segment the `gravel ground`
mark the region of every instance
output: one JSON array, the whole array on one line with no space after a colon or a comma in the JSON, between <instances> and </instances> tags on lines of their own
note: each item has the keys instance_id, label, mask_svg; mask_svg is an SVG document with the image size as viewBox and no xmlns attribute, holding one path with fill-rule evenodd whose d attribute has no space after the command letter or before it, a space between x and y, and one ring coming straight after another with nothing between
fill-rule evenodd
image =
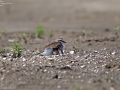
<instances>
[{"instance_id":1,"label":"gravel ground","mask_svg":"<svg viewBox=\"0 0 120 90\"><path fill-rule=\"evenodd\" d=\"M0 89L23 90L84 90L120 90L120 55L119 57L120 52L119 47L120 49L120 33L119 28L115 30L113 29L120 25L120 11L119 13L120 4L119 6L120 1L118 0L73 0L18 0L20 1L12 0L1 0L5 2L10 2L13 4L9 5L0 6ZM56 39L61 37L67 42L64 50L65 56L42 56L39 54L43 51L43 47ZM14 42L19 42L22 50L21 57L17 57L13 56L13 52L12 51ZM38 24L42 25L45 32L40 38L35 37L35 31Z\"/></svg>"},{"instance_id":2,"label":"gravel ground","mask_svg":"<svg viewBox=\"0 0 120 90\"><path fill-rule=\"evenodd\" d=\"M119 90L120 88L120 76L119 78L120 72L120 62L119 57L120 59L119 52L120 54L119 47L120 42L119 39L119 32L116 33L115 31L111 30L102 30L102 32L101 33L93 31L87 32L89 31L84 31L84 35L82 31L76 32L56 31L52 31L51 30L52 34L43 34L40 38L36 38L34 33L20 32L7 33L7 32L2 34L1 37L0 42L0 46L6 50L5 52L1 52L0 61L1 59L0 66L0 77L1 81L0 86L1 89L12 89L19 90L24 89L22 90L32 89L36 90L41 89L46 90L50 89L55 90L105 90ZM64 49L65 56L61 56L57 55L53 56L41 56L40 53L42 52L42 48L47 44L53 41L57 36L61 37L61 34L67 43L66 42L66 46ZM13 42L18 42L21 44L22 52L22 56L20 57L13 57L12 49L13 47ZM27 34L26 35L26 43L22 36L23 33Z\"/></svg>"}]
</instances>

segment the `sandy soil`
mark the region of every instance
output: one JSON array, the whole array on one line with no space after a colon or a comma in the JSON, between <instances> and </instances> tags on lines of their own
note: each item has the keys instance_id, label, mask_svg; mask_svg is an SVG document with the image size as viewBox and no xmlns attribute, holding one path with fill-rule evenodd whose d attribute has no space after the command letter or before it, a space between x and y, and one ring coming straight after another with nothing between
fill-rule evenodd
<instances>
[{"instance_id":1,"label":"sandy soil","mask_svg":"<svg viewBox=\"0 0 120 90\"><path fill-rule=\"evenodd\" d=\"M1 6L0 9L0 26L1 30L3 28L7 31L34 31L37 25L40 23L44 26L45 29L54 30L79 30L83 29L88 30L100 30L105 28L109 28L111 29L119 25L120 17L120 11L119 13L120 4L119 6L120 1L118 0L90 0L65 0L41 0L18 0L20 1L12 0L2 0L6 2L10 2L13 4Z\"/></svg>"},{"instance_id":2,"label":"sandy soil","mask_svg":"<svg viewBox=\"0 0 120 90\"><path fill-rule=\"evenodd\" d=\"M52 31L52 34L45 34L40 38L36 38L34 37L34 33L27 33L26 31L26 43L22 35L24 33L16 32L8 33L4 33L1 35L0 44L6 51L3 53L1 49L0 64L0 74L1 80L0 89L4 89L26 90L31 89L37 90L41 89L46 90L50 89L55 90L109 90L119 90L120 83L120 67L119 52L120 54L119 47L120 43L119 38L119 32L115 33L115 31L106 29L108 30L103 30L102 32L90 31L91 32L85 31L85 33L78 31L80 32ZM61 36L67 41L65 49L65 56L40 56L43 47L50 42L52 42L56 37ZM13 58L11 49L12 51L13 42L19 42L21 45L22 51L22 55L21 57ZM72 55L71 51L75 51Z\"/></svg>"},{"instance_id":3,"label":"sandy soil","mask_svg":"<svg viewBox=\"0 0 120 90\"><path fill-rule=\"evenodd\" d=\"M23 90L84 90L120 90L120 55L119 57L120 52L119 47L120 49L120 33L119 28L117 31L112 29L119 26L120 16L120 11L119 13L120 4L119 6L120 1L118 0L74 0L22 0L18 1L12 0L7 1L12 2L12 5L5 5L0 8L0 31L5 30L4 34L0 32L0 89ZM67 43L64 49L65 56L52 56L48 57L44 56L40 56L43 47L47 44L53 41L59 37L64 38ZM12 56L12 48L14 42L18 42L21 44L22 52L22 56L16 58ZM45 32L40 38L35 38L35 32L36 28L39 23L43 25ZM1 48L5 48L5 52L1 49ZM23 33L25 33L25 38L23 37ZM73 55L70 51L74 51ZM3 0L6 2L7 0Z\"/></svg>"}]
</instances>

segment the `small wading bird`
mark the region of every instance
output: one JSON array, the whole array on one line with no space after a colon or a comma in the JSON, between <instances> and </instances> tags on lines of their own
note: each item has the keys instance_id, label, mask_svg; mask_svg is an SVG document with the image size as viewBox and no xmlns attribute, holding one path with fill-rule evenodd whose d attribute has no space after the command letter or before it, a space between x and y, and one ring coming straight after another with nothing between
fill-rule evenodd
<instances>
[{"instance_id":1,"label":"small wading bird","mask_svg":"<svg viewBox=\"0 0 120 90\"><path fill-rule=\"evenodd\" d=\"M55 42L49 44L44 47L44 49L43 53L40 54L46 56L53 55L58 55L62 54L63 56L63 47L64 47L66 42L61 38L60 39L56 39Z\"/></svg>"}]
</instances>

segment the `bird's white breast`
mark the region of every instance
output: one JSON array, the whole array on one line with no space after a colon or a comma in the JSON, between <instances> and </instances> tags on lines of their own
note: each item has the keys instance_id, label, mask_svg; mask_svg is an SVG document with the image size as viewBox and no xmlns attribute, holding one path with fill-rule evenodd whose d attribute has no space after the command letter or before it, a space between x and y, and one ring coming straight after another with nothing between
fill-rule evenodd
<instances>
[{"instance_id":1,"label":"bird's white breast","mask_svg":"<svg viewBox=\"0 0 120 90\"><path fill-rule=\"evenodd\" d=\"M53 49L51 48L46 48L43 53L40 54L47 56L52 55Z\"/></svg>"}]
</instances>

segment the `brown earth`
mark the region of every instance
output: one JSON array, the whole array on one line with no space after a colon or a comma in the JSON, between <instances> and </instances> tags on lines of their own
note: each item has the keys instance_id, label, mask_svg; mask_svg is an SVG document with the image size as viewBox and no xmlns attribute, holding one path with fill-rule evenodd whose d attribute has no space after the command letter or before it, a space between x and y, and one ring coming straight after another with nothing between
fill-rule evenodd
<instances>
[{"instance_id":1,"label":"brown earth","mask_svg":"<svg viewBox=\"0 0 120 90\"><path fill-rule=\"evenodd\" d=\"M52 33L43 34L40 38L36 38L34 34L35 33L28 33L26 32L26 35L25 40L22 36L25 32L21 33L16 32L8 33L7 32L2 34L0 39L0 43L1 47L5 48L6 51L1 50L0 63L0 78L1 76L0 87L1 89L5 89L26 90L30 89L35 90L50 90L48 89L55 90L108 90L119 90L120 88L120 76L119 78L120 72L120 58L119 54L120 52L119 48L120 48L119 32L116 33L115 31L111 30L102 30L102 33L94 31L85 31L85 33L81 32L77 32L55 31L51 31ZM41 56L40 54L44 45L48 44L48 43L53 41L56 37L61 36L67 41L65 49L65 56ZM18 42L21 44L22 52L22 56L20 57L13 57L12 52L13 42ZM71 51L74 51L74 54L71 54Z\"/></svg>"},{"instance_id":2,"label":"brown earth","mask_svg":"<svg viewBox=\"0 0 120 90\"><path fill-rule=\"evenodd\" d=\"M66 31L73 30L79 30L83 29L88 30L99 30L103 29L108 28L112 29L114 27L119 26L120 16L120 11L119 13L120 4L119 6L120 1L118 0L75 0L33 0L18 0L20 1L12 0L3 0L1 1L13 3L12 4L1 6L0 7L0 26L1 30L2 28L6 30L7 31L34 31L37 25L40 23L44 26L45 29L50 30L68 30Z\"/></svg>"},{"instance_id":3,"label":"brown earth","mask_svg":"<svg viewBox=\"0 0 120 90\"><path fill-rule=\"evenodd\" d=\"M119 7L120 9L119 0L78 0L43 0L22 0L18 1L12 0L3 0L6 2L8 1L13 3L10 5L5 5L0 7L0 31L5 30L5 32L0 34L0 89L23 90L84 90L120 90L120 55L119 57L120 52L119 47L120 49L120 37L119 39L120 33L119 28L115 30L112 29L119 26L120 16ZM64 49L65 56L52 56L48 57L44 56L40 56L43 46L53 41L59 37L64 38L67 43ZM22 52L22 56L16 58L12 56L12 47L14 42L18 42L21 44ZM35 32L36 28L39 23L43 25L45 32L40 38L35 38ZM75 54L70 54L72 50ZM25 32L25 37L22 36ZM2 48L5 48L5 53L4 51Z\"/></svg>"}]
</instances>

